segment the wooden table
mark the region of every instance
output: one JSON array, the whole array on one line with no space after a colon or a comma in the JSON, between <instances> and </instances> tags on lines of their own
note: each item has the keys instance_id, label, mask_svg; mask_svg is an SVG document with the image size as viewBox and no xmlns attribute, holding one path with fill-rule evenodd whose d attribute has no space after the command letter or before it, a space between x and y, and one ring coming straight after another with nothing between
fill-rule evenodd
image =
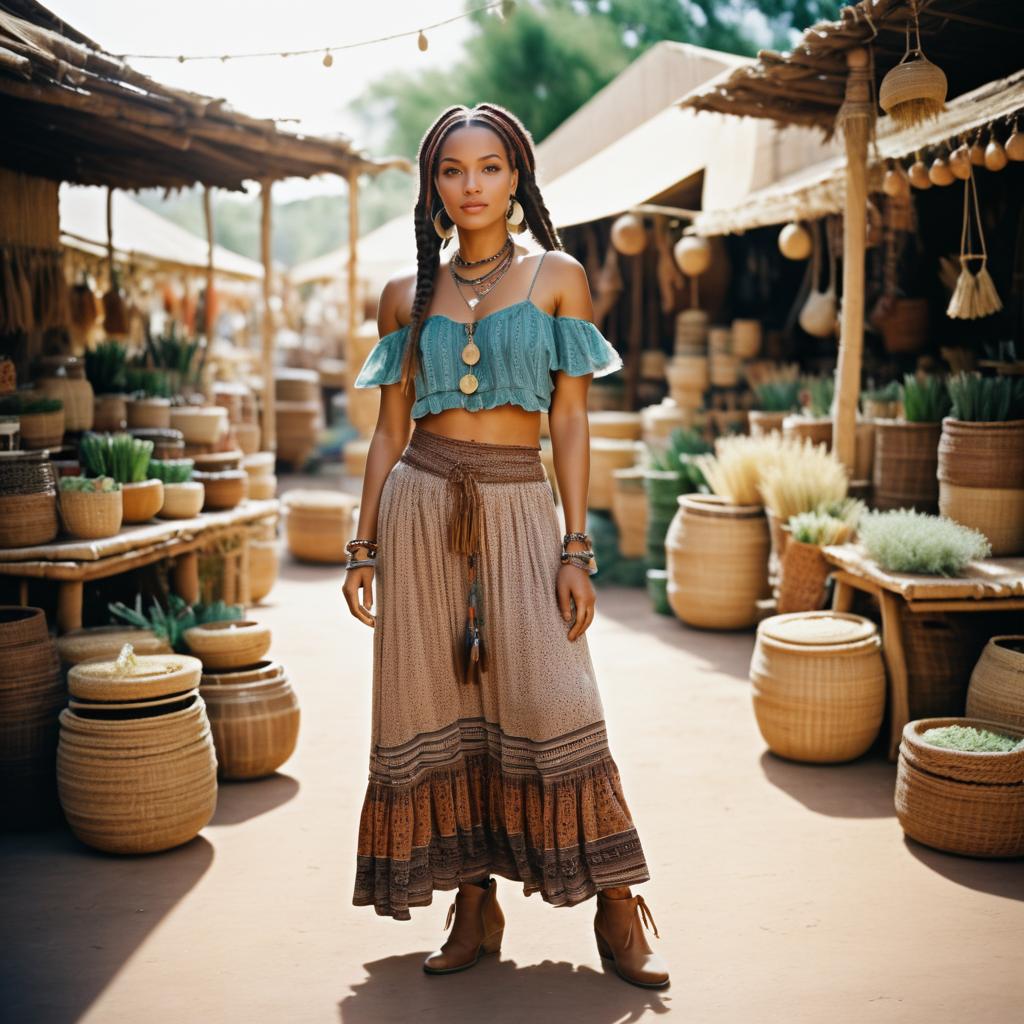
<instances>
[{"instance_id":1,"label":"wooden table","mask_svg":"<svg viewBox=\"0 0 1024 1024\"><path fill-rule=\"evenodd\" d=\"M85 582L114 576L168 558L177 559L172 579L176 593L192 603L198 598L198 550L217 538L237 533L241 527L277 516L279 506L277 499L248 500L228 511L203 513L191 519L170 520L123 527L115 536L92 541L67 540L31 547L0 549L0 574L20 579L19 601L23 606L28 603L28 581L32 578L54 580L58 586L57 627L61 633L81 627L83 591Z\"/></svg>"},{"instance_id":2,"label":"wooden table","mask_svg":"<svg viewBox=\"0 0 1024 1024\"><path fill-rule=\"evenodd\" d=\"M1024 558L989 559L969 564L960 578L885 572L856 545L824 547L824 556L835 569L834 611L851 611L855 589L871 594L878 600L881 612L883 653L889 682L891 723L888 752L889 760L896 761L903 730L909 719L908 675L904 651L902 626L904 614L920 613L1010 611L1024 609Z\"/></svg>"}]
</instances>

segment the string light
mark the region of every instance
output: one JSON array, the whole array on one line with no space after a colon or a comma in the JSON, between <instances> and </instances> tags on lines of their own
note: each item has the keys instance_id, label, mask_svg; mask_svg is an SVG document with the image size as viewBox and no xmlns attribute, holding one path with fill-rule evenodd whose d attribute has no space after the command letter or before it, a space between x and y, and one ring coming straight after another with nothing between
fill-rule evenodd
<instances>
[{"instance_id":1,"label":"string light","mask_svg":"<svg viewBox=\"0 0 1024 1024\"><path fill-rule=\"evenodd\" d=\"M325 67L331 67L333 63L333 53L415 36L419 50L423 52L428 49L427 30L436 29L481 12L492 11L503 21L512 15L516 5L516 0L493 0L490 2L437 22L423 27L354 43L287 51L274 51L227 54L180 55L125 53L116 55L122 60L174 60L182 64L187 62L218 60L223 63L232 60L256 58L302 56L323 54L322 62Z\"/></svg>"}]
</instances>

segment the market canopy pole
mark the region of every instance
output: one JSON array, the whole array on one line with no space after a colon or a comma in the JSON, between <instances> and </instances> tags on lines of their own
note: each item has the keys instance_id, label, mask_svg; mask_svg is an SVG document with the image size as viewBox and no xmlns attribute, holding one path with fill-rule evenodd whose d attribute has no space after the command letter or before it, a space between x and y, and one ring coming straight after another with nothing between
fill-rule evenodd
<instances>
[{"instance_id":1,"label":"market canopy pole","mask_svg":"<svg viewBox=\"0 0 1024 1024\"><path fill-rule=\"evenodd\" d=\"M272 179L262 179L261 184L261 253L263 265L263 301L261 321L263 388L262 403L262 438L261 451L276 451L276 422L273 359L274 334L273 329L273 312L271 307L272 287L271 226L271 201Z\"/></svg>"},{"instance_id":2,"label":"market canopy pole","mask_svg":"<svg viewBox=\"0 0 1024 1024\"><path fill-rule=\"evenodd\" d=\"M203 198L204 216L207 239L206 296L204 307L205 319L204 325L207 347L211 344L213 336L214 305L213 301L214 281L214 235L212 206L211 187L207 185L204 189Z\"/></svg>"},{"instance_id":3,"label":"market canopy pole","mask_svg":"<svg viewBox=\"0 0 1024 1024\"><path fill-rule=\"evenodd\" d=\"M833 409L833 450L852 476L855 463L856 420L860 389L864 325L866 220L867 216L867 153L874 115L869 53L861 48L846 52L848 72L844 102L837 116L837 125L844 135L846 160L846 191L843 240L843 285L840 339L836 377L836 399Z\"/></svg>"},{"instance_id":4,"label":"market canopy pole","mask_svg":"<svg viewBox=\"0 0 1024 1024\"><path fill-rule=\"evenodd\" d=\"M348 351L352 353L355 334L361 319L358 308L358 277L357 258L359 231L358 204L358 170L353 166L347 173L349 216L348 234L349 238L349 255L347 280L348 292Z\"/></svg>"}]
</instances>

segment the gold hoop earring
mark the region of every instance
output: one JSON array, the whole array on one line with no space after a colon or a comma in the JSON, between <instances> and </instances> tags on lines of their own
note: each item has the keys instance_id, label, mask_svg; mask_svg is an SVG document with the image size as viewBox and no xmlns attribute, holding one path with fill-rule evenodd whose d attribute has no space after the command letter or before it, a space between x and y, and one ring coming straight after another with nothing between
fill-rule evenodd
<instances>
[{"instance_id":1,"label":"gold hoop earring","mask_svg":"<svg viewBox=\"0 0 1024 1024\"><path fill-rule=\"evenodd\" d=\"M521 233L524 229L523 223L525 216L525 211L514 194L510 198L510 203L506 215L506 219L507 229L512 233Z\"/></svg>"},{"instance_id":2,"label":"gold hoop earring","mask_svg":"<svg viewBox=\"0 0 1024 1024\"><path fill-rule=\"evenodd\" d=\"M437 235L445 242L449 241L454 235L455 227L453 223L447 227L444 227L441 219L444 212L444 206L432 217L433 226Z\"/></svg>"}]
</instances>

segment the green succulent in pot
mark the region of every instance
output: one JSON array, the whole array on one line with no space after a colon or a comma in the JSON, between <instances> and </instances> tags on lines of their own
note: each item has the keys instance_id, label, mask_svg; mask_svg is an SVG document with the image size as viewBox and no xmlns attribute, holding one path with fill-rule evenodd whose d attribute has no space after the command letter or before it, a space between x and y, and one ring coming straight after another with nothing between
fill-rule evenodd
<instances>
[{"instance_id":1,"label":"green succulent in pot","mask_svg":"<svg viewBox=\"0 0 1024 1024\"><path fill-rule=\"evenodd\" d=\"M906 374L904 378L903 394L904 417L907 422L918 423L940 423L945 416L950 415L951 401L946 382L939 376Z\"/></svg>"},{"instance_id":2,"label":"green succulent in pot","mask_svg":"<svg viewBox=\"0 0 1024 1024\"><path fill-rule=\"evenodd\" d=\"M977 373L962 372L949 378L948 389L951 405L950 415L955 419L967 422L1006 422L1024 419L1024 379L1004 376L984 377Z\"/></svg>"},{"instance_id":3,"label":"green succulent in pot","mask_svg":"<svg viewBox=\"0 0 1024 1024\"><path fill-rule=\"evenodd\" d=\"M149 463L149 473L152 478L160 479L166 484L186 483L193 479L194 459L154 460Z\"/></svg>"},{"instance_id":4,"label":"green succulent in pot","mask_svg":"<svg viewBox=\"0 0 1024 1024\"><path fill-rule=\"evenodd\" d=\"M111 476L121 484L136 483L149 479L147 474L154 446L152 441L141 440L124 433L112 434L86 433L79 442L79 458L91 476Z\"/></svg>"}]
</instances>

